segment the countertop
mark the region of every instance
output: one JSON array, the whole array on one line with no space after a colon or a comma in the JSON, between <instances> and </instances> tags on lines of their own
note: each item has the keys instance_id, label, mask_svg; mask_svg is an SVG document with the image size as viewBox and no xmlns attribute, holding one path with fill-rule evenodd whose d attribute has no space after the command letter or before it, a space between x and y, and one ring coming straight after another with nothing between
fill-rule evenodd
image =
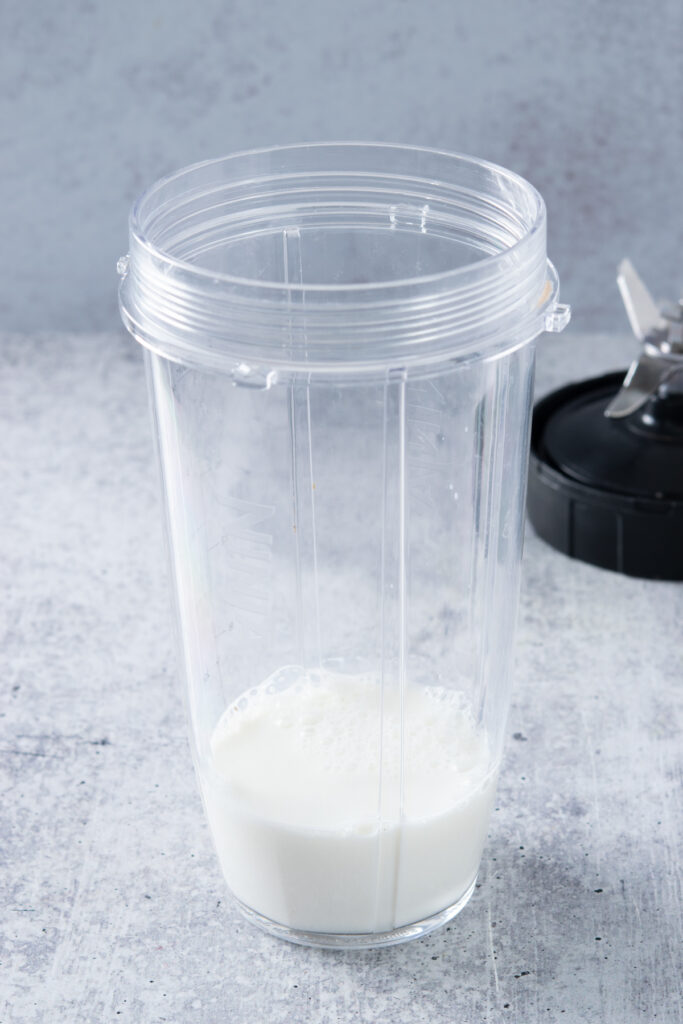
<instances>
[{"instance_id":1,"label":"countertop","mask_svg":"<svg viewBox=\"0 0 683 1024\"><path fill-rule=\"evenodd\" d=\"M527 532L514 690L503 771L477 890L469 905L447 928L405 946L370 952L326 952L292 946L256 931L230 905L213 852L193 775L174 660L160 512L140 351L124 334L90 335L0 336L0 471L3 697L0 709L2 944L0 1019L4 1024L31 1022L168 1024L277 1024L550 1022L617 1024L683 1021L681 942L681 704L683 593L682 585L630 579L569 560ZM628 364L635 345L627 337L578 335L569 331L540 340L538 390Z\"/></svg>"}]
</instances>

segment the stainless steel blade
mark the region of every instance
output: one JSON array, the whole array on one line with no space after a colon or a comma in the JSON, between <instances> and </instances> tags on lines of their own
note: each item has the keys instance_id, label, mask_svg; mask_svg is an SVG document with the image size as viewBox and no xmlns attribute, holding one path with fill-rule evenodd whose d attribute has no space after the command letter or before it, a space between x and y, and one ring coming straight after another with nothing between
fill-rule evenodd
<instances>
[{"instance_id":1,"label":"stainless steel blade","mask_svg":"<svg viewBox=\"0 0 683 1024\"><path fill-rule=\"evenodd\" d=\"M637 273L629 259L623 259L618 268L617 282L633 332L639 340L643 341L667 330L667 322L662 316L646 286Z\"/></svg>"},{"instance_id":2,"label":"stainless steel blade","mask_svg":"<svg viewBox=\"0 0 683 1024\"><path fill-rule=\"evenodd\" d=\"M643 351L638 359L631 364L620 390L605 410L605 416L616 419L626 417L639 409L655 393L666 376L667 364L659 356L652 356Z\"/></svg>"}]
</instances>

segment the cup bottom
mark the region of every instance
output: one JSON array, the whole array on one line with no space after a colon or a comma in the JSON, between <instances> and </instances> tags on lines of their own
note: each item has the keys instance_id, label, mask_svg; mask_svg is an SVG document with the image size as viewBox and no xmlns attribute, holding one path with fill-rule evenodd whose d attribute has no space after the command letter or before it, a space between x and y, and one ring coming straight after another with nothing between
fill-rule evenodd
<instances>
[{"instance_id":1,"label":"cup bottom","mask_svg":"<svg viewBox=\"0 0 683 1024\"><path fill-rule=\"evenodd\" d=\"M476 881L476 875L470 886L459 900L441 911L422 920L383 933L355 933L341 934L305 931L294 929L265 917L247 906L233 896L234 901L244 917L250 922L262 930L276 937L300 945L325 949L354 950L386 947L414 940L430 933L453 919L466 905L474 892Z\"/></svg>"}]
</instances>

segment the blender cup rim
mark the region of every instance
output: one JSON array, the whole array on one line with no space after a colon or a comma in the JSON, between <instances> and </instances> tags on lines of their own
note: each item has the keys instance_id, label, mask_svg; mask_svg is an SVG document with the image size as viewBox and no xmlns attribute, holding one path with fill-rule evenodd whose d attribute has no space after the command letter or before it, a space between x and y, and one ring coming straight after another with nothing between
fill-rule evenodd
<instances>
[{"instance_id":1,"label":"blender cup rim","mask_svg":"<svg viewBox=\"0 0 683 1024\"><path fill-rule=\"evenodd\" d=\"M173 360L236 374L236 383L269 388L277 375L291 372L372 373L404 367L432 366L453 358L485 358L530 341L546 329L559 330L569 315L558 316L558 278L546 255L546 207L540 194L525 178L494 163L458 153L390 143L320 142L248 150L190 165L156 182L138 198L130 214L130 254L119 261L121 315L128 330L147 348ZM388 259L400 276L393 279L371 267L361 281L334 283L335 268L316 278L323 265L310 258L304 275L301 252L307 253L309 230L331 233L339 227L355 231L426 239L441 249L435 272L406 276L404 267L421 269L412 252L407 264ZM275 280L226 272L222 253L236 242L254 256L258 239L281 236L282 279ZM352 253L337 256L339 269L363 278ZM191 261L218 250L217 269ZM241 250L233 250L233 270L240 270ZM272 265L270 251L262 269Z\"/></svg>"},{"instance_id":2,"label":"blender cup rim","mask_svg":"<svg viewBox=\"0 0 683 1024\"><path fill-rule=\"evenodd\" d=\"M459 152L406 144L355 140L327 141L252 148L192 163L160 178L138 195L131 208L129 223L131 238L152 257L200 281L204 279L214 284L221 283L265 291L316 294L364 295L409 287L463 281L474 272L484 271L504 259L511 257L545 226L546 216L545 202L536 188L521 175L494 162ZM337 150L338 149L391 151L446 158L456 163L490 171L514 183L536 204L535 215L529 226L513 243L492 254L482 256L464 265L429 274L357 283L313 283L264 280L208 269L176 256L150 238L142 222L142 207L165 188L202 170L254 157L309 151ZM264 174L258 178L276 180L284 175ZM301 172L311 178L317 172ZM396 175L394 179L398 184L404 176ZM437 180L424 178L424 182Z\"/></svg>"}]
</instances>

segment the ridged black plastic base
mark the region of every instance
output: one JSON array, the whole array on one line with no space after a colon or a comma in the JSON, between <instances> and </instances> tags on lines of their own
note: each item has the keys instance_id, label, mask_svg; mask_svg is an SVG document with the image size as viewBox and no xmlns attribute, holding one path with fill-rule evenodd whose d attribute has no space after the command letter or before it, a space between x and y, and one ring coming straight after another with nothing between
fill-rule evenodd
<instances>
[{"instance_id":1,"label":"ridged black plastic base","mask_svg":"<svg viewBox=\"0 0 683 1024\"><path fill-rule=\"evenodd\" d=\"M571 385L549 394L536 405L533 418L528 496L528 515L538 535L558 550L574 558L635 577L666 580L683 580L683 403L679 423L677 399L655 399L639 413L624 420L605 419L604 410L621 385L625 371ZM668 417L661 416L663 405Z\"/></svg>"}]
</instances>

